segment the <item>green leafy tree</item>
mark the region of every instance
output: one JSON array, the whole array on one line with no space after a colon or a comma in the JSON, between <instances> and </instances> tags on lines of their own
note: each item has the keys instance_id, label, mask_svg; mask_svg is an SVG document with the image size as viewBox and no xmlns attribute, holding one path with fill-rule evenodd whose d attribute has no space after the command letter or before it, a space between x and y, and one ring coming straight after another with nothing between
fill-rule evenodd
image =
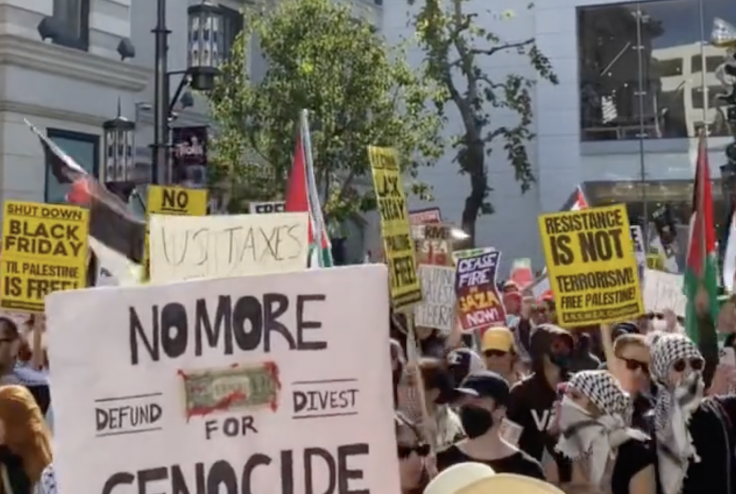
<instances>
[{"instance_id":1,"label":"green leafy tree","mask_svg":"<svg viewBox=\"0 0 736 494\"><path fill-rule=\"evenodd\" d=\"M418 167L431 164L441 153L440 118L426 107L437 96L435 87L424 82L406 62L402 51L390 51L384 40L370 23L353 16L348 5L330 0L287 0L268 10L245 13L245 26L233 53L225 65L217 86L209 96L212 115L216 125L216 136L212 144L215 163L214 181L231 189L231 211L241 210L247 201L282 199L292 162L299 113L303 109L309 109L315 172L321 195L326 198L324 208L328 221L343 221L376 207L366 149L368 145L396 147L401 154L406 172L416 178ZM251 80L247 72L249 43L256 41L269 67L262 80ZM426 187L417 182L412 184L416 193L426 194Z\"/></svg>"},{"instance_id":2,"label":"green leafy tree","mask_svg":"<svg viewBox=\"0 0 736 494\"><path fill-rule=\"evenodd\" d=\"M417 14L411 18L418 42L424 51L428 75L444 89L436 102L439 116L445 119L448 105L454 105L459 114L462 125L462 131L453 137L452 145L457 151L455 158L462 174L469 175L470 192L465 201L462 217L462 227L474 242L476 219L481 214L491 214L493 210L488 194L493 190L487 176L493 147L497 148L500 141L523 192L527 191L535 179L525 145L534 137L530 128L532 121L532 105L531 90L535 80L516 74L510 74L503 78L493 78L480 67L486 65L489 57L513 50L526 57L541 78L556 84L557 80L549 61L536 46L533 38L516 41L505 41L478 23L478 13L469 11L470 0L408 0L410 5L416 5ZM505 110L516 113L519 119L515 125L494 125L494 115ZM505 12L500 17L512 17L513 13Z\"/></svg>"}]
</instances>

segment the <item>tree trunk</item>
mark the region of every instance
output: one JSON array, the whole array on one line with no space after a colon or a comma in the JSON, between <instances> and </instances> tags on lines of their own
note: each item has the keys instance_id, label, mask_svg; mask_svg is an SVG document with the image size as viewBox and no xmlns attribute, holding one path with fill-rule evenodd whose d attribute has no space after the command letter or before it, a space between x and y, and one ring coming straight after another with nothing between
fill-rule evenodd
<instances>
[{"instance_id":1,"label":"tree trunk","mask_svg":"<svg viewBox=\"0 0 736 494\"><path fill-rule=\"evenodd\" d=\"M472 247L476 247L476 221L481 211L486 194L487 182L487 178L484 167L484 148L482 140L478 139L471 142L468 146L463 160L467 160L466 164L461 162L470 177L471 191L465 201L465 205L462 215L462 230L470 236L470 243Z\"/></svg>"}]
</instances>

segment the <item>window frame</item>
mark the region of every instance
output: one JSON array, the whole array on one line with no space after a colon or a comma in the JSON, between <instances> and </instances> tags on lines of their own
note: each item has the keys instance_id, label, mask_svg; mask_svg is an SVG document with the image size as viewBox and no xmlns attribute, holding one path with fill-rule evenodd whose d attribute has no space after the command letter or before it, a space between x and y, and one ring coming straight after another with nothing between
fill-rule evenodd
<instances>
[{"instance_id":1,"label":"window frame","mask_svg":"<svg viewBox=\"0 0 736 494\"><path fill-rule=\"evenodd\" d=\"M70 0L53 0L53 10L54 16L65 30L59 39L53 40L54 44L84 51L88 51L89 47L90 27L91 0L71 0L78 1L80 8L79 20L80 31L78 36L70 32L66 20L57 15L57 5L61 2L63 3Z\"/></svg>"},{"instance_id":2,"label":"window frame","mask_svg":"<svg viewBox=\"0 0 736 494\"><path fill-rule=\"evenodd\" d=\"M101 137L97 134L93 134L54 128L48 128L46 133L49 140L56 143L55 139L65 139L71 141L75 141L92 145L94 158L92 170L86 170L92 174L95 178L99 178L100 164L100 141ZM58 185L65 185L58 182L52 173L49 161L45 157L44 161L45 169L44 192L44 202L49 204L49 185L51 180L56 181ZM68 151L62 148L64 152ZM85 165L80 163L81 167Z\"/></svg>"},{"instance_id":3,"label":"window frame","mask_svg":"<svg viewBox=\"0 0 736 494\"><path fill-rule=\"evenodd\" d=\"M223 51L222 58L224 60L229 59L236 40L238 36L245 28L245 21L243 13L239 10L230 7L226 5L220 5L220 9L222 13L222 24L223 22L222 31L223 29L222 44ZM239 25L239 29L231 39L225 34L230 34L225 32L225 24L233 21L234 19L238 19L234 24Z\"/></svg>"}]
</instances>

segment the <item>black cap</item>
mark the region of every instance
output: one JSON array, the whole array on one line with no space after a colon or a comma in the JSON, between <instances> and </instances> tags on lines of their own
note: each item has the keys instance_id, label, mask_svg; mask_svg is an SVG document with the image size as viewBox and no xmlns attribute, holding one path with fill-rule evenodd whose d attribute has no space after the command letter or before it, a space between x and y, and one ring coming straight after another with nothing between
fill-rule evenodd
<instances>
[{"instance_id":1,"label":"black cap","mask_svg":"<svg viewBox=\"0 0 736 494\"><path fill-rule=\"evenodd\" d=\"M457 390L460 393L469 396L484 398L485 397L492 398L499 405L505 405L509 399L510 391L510 386L507 380L500 375L494 372L486 370L483 370L470 373Z\"/></svg>"},{"instance_id":2,"label":"black cap","mask_svg":"<svg viewBox=\"0 0 736 494\"><path fill-rule=\"evenodd\" d=\"M460 348L450 352L446 357L447 361L448 367L453 376L454 386L459 386L462 381L474 370L478 370L483 368L483 360L474 352L468 348Z\"/></svg>"}]
</instances>

